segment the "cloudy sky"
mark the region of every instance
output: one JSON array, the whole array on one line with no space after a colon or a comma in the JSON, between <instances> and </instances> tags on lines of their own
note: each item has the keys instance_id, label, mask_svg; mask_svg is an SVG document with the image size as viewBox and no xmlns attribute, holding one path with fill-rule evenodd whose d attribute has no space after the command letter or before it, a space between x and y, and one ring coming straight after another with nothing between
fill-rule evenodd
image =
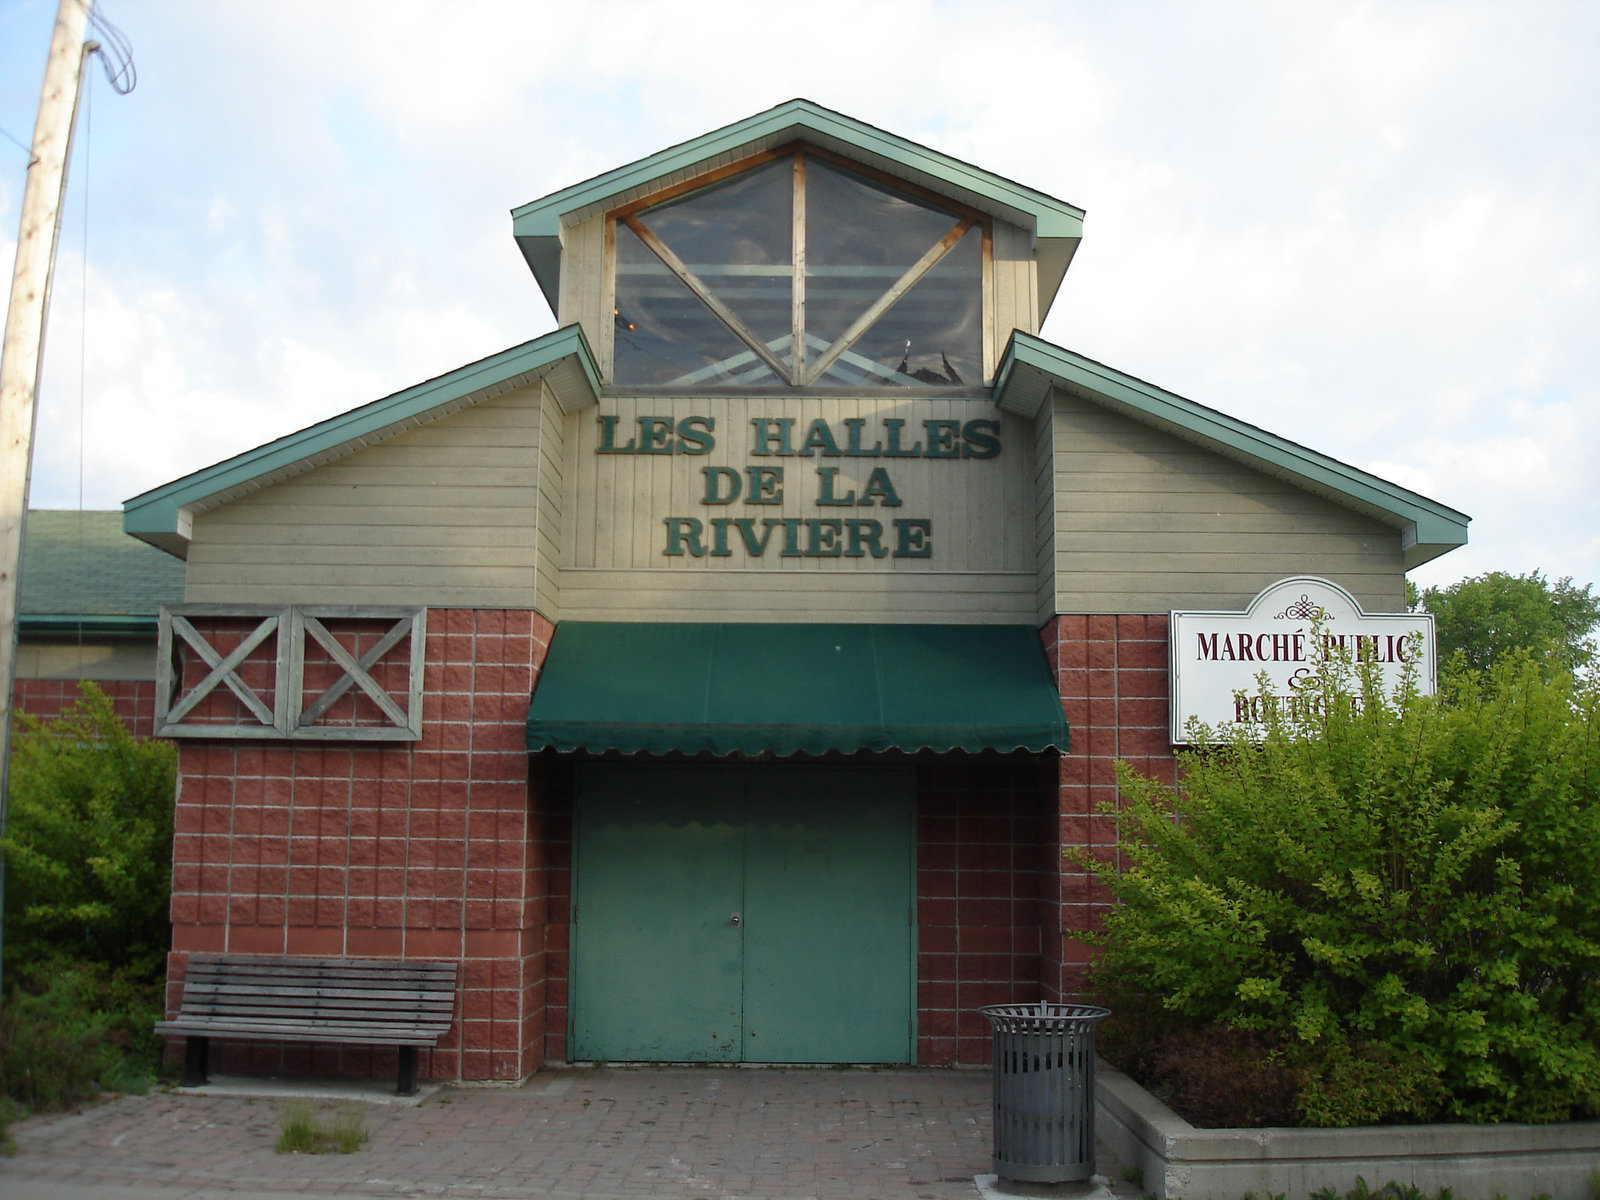
<instances>
[{"instance_id":1,"label":"cloudy sky","mask_svg":"<svg viewBox=\"0 0 1600 1200\"><path fill-rule=\"evenodd\" d=\"M1498 568L1600 581L1600 4L1548 2L929 3L504 3L481 0L105 0L100 9L132 42L140 84L129 97L114 94L97 71L80 120L46 356L32 490L34 507L103 507L268 440L550 330L555 322L511 240L510 208L798 95L1085 207L1086 238L1042 333L1050 340L1470 513L1472 543L1415 573L1423 587ZM56 0L0 0L0 257L12 261L22 188Z\"/></svg>"}]
</instances>

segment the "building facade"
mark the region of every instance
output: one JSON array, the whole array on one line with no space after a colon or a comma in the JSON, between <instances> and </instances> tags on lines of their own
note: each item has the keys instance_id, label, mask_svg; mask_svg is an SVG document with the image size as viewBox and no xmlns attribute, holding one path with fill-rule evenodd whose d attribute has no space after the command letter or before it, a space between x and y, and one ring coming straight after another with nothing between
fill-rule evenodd
<instances>
[{"instance_id":1,"label":"building facade","mask_svg":"<svg viewBox=\"0 0 1600 1200\"><path fill-rule=\"evenodd\" d=\"M436 1079L517 1080L553 1060L983 1063L988 1051L980 1004L1076 995L1088 956L1081 939L1106 901L1073 855L1115 855L1109 817L1118 760L1171 780L1169 613L1242 608L1273 581L1307 575L1333 582L1369 612L1404 609L1404 571L1465 541L1467 518L1442 505L1044 341L1038 335L1082 234L1081 209L805 101L794 101L513 210L514 238L560 322L558 330L129 500L125 529L187 562L184 602L163 610L157 727L180 744L170 1002L192 951L457 960L462 968L456 1028L421 1066ZM234 1062L254 1069L387 1070L381 1052L241 1045Z\"/></svg>"},{"instance_id":2,"label":"building facade","mask_svg":"<svg viewBox=\"0 0 1600 1200\"><path fill-rule=\"evenodd\" d=\"M12 711L44 719L57 717L80 697L80 681L90 680L110 698L120 716L135 735L149 737L156 726L156 650L161 606L183 601L184 563L124 534L120 511L34 510L26 514L18 607L18 637Z\"/></svg>"}]
</instances>

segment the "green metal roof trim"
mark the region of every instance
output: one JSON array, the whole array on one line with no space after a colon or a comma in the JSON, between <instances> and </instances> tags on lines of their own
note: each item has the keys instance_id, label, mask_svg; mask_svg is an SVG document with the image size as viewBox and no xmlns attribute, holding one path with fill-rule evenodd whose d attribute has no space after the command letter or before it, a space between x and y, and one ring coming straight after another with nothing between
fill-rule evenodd
<instances>
[{"instance_id":1,"label":"green metal roof trim","mask_svg":"<svg viewBox=\"0 0 1600 1200\"><path fill-rule=\"evenodd\" d=\"M1082 234L1084 209L801 98L793 100L513 209L513 234L553 311L558 306L561 255L560 226L564 217L603 205L632 190L660 181L664 185L713 166L719 156L736 155L797 140L810 141L942 190L951 189L971 206L1012 221L1035 233L1038 258L1041 317L1049 309Z\"/></svg>"},{"instance_id":2,"label":"green metal roof trim","mask_svg":"<svg viewBox=\"0 0 1600 1200\"><path fill-rule=\"evenodd\" d=\"M559 624L532 699L527 724L527 748L541 750L668 754L816 754L868 751L1066 750L1069 734L1038 634L1027 626L764 624L657 624L566 621Z\"/></svg>"},{"instance_id":3,"label":"green metal roof trim","mask_svg":"<svg viewBox=\"0 0 1600 1200\"><path fill-rule=\"evenodd\" d=\"M1001 408L1028 416L1037 412L1053 386L1063 388L1152 426L1246 464L1401 529L1405 569L1410 570L1468 542L1469 516L1414 492L1018 330L1010 340L996 376L995 397Z\"/></svg>"},{"instance_id":4,"label":"green metal roof trim","mask_svg":"<svg viewBox=\"0 0 1600 1200\"><path fill-rule=\"evenodd\" d=\"M126 500L122 528L129 534L181 558L187 551L189 517L196 507L209 507L291 476L464 407L543 378L550 380L563 407L569 410L597 401L601 379L592 351L578 326L571 325L337 416Z\"/></svg>"},{"instance_id":5,"label":"green metal roof trim","mask_svg":"<svg viewBox=\"0 0 1600 1200\"><path fill-rule=\"evenodd\" d=\"M184 599L185 565L158 550L128 537L122 530L122 514L114 510L33 510L28 513L24 530L18 611L19 629L25 633L154 633L160 607Z\"/></svg>"}]
</instances>

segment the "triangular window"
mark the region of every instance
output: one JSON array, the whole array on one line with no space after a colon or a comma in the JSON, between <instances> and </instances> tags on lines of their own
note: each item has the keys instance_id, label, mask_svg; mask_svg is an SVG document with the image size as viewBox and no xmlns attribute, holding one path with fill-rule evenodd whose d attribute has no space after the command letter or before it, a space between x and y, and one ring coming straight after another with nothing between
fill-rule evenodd
<instances>
[{"instance_id":1,"label":"triangular window","mask_svg":"<svg viewBox=\"0 0 1600 1200\"><path fill-rule=\"evenodd\" d=\"M925 199L801 149L683 195L613 213L615 256L614 384L637 387L975 387L982 385L982 288L985 220L948 202Z\"/></svg>"}]
</instances>

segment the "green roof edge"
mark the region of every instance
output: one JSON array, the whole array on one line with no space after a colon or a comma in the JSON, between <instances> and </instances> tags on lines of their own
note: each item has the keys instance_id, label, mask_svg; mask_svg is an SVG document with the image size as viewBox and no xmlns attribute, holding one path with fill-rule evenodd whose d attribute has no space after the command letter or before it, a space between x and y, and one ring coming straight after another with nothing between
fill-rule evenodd
<instances>
[{"instance_id":1,"label":"green roof edge","mask_svg":"<svg viewBox=\"0 0 1600 1200\"><path fill-rule=\"evenodd\" d=\"M569 325L328 419L128 499L123 506L123 531L172 553L174 540L183 540L178 528L181 508L409 418L516 375L544 367L567 357L576 357L593 395L598 396L601 386L599 368L580 327Z\"/></svg>"},{"instance_id":2,"label":"green roof edge","mask_svg":"<svg viewBox=\"0 0 1600 1200\"><path fill-rule=\"evenodd\" d=\"M106 634L153 634L159 630L159 618L155 616L89 616L42 614L18 614L18 630L24 633L75 632L79 631Z\"/></svg>"},{"instance_id":3,"label":"green roof edge","mask_svg":"<svg viewBox=\"0 0 1600 1200\"><path fill-rule=\"evenodd\" d=\"M1408 547L1432 551L1414 561L1407 555L1407 570L1467 542L1469 516L1403 487L1044 340L1019 330L1013 333L996 374L994 393L997 401L1003 399L1019 368L1031 368L1059 381L1099 393L1157 421L1184 429L1201 439L1227 447L1239 455L1349 498L1356 504L1389 513L1408 537Z\"/></svg>"}]
</instances>

